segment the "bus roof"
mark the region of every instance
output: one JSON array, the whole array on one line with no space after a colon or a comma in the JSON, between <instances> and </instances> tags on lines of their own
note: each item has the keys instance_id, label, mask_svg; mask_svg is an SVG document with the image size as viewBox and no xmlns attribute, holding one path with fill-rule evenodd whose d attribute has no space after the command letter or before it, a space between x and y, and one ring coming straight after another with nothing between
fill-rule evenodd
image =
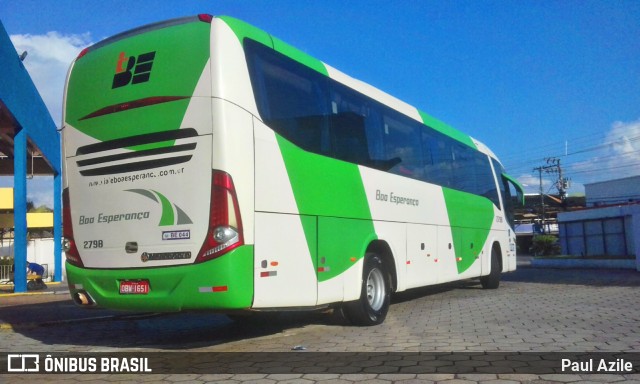
<instances>
[{"instance_id":1,"label":"bus roof","mask_svg":"<svg viewBox=\"0 0 640 384\"><path fill-rule=\"evenodd\" d=\"M129 37L159 29L182 24L197 21L208 21L204 19L201 14L196 16L190 16L172 19L154 23L145 25L114 35L98 42L86 48L80 53L79 58L87 53Z\"/></svg>"},{"instance_id":2,"label":"bus roof","mask_svg":"<svg viewBox=\"0 0 640 384\"><path fill-rule=\"evenodd\" d=\"M227 16L215 16L224 21L232 30L242 44L245 38L251 39L273 48L278 52L320 73L375 99L381 101L400 112L468 146L486 153L492 157L496 157L488 148L466 134L420 110L368 84L351 77L260 29L239 19Z\"/></svg>"},{"instance_id":3,"label":"bus roof","mask_svg":"<svg viewBox=\"0 0 640 384\"><path fill-rule=\"evenodd\" d=\"M497 159L495 155L486 146L475 139L438 119L415 107L406 103L371 85L351 77L272 35L244 21L228 16L214 16L227 24L243 45L245 38L249 38L272 48L278 52L322 74L335 80L387 105L400 112L460 142ZM99 42L85 49L79 56L80 58L87 53L126 38L143 33L180 24L198 21L205 22L210 22L213 16L202 14L199 15L183 17L145 25L113 36Z\"/></svg>"}]
</instances>

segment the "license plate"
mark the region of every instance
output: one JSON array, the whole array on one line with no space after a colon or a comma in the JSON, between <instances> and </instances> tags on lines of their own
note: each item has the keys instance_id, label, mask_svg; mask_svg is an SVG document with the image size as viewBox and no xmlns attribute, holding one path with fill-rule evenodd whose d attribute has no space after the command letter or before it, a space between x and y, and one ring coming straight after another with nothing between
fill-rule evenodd
<instances>
[{"instance_id":1,"label":"license plate","mask_svg":"<svg viewBox=\"0 0 640 384\"><path fill-rule=\"evenodd\" d=\"M149 281L145 280L127 281L126 280L120 282L119 290L120 294L148 294L150 289L149 288Z\"/></svg>"}]
</instances>

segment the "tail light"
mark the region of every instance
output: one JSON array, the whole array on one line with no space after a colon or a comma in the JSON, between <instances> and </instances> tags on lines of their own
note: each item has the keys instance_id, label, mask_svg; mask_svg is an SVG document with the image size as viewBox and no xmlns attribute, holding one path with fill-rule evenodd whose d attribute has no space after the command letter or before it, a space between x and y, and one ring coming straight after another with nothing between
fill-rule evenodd
<instances>
[{"instance_id":1,"label":"tail light","mask_svg":"<svg viewBox=\"0 0 640 384\"><path fill-rule=\"evenodd\" d=\"M71 211L69 193L69 189L65 188L63 191L63 249L65 253L67 261L71 264L82 267L83 264L76 245L74 239L72 224Z\"/></svg>"},{"instance_id":2,"label":"tail light","mask_svg":"<svg viewBox=\"0 0 640 384\"><path fill-rule=\"evenodd\" d=\"M209 227L206 237L196 260L196 263L214 259L244 244L241 218L235 188L231 176L225 172L219 171L213 171L212 180Z\"/></svg>"},{"instance_id":3,"label":"tail light","mask_svg":"<svg viewBox=\"0 0 640 384\"><path fill-rule=\"evenodd\" d=\"M89 51L89 47L85 47L87 48L82 49L80 53L78 55L76 59L77 60L78 60L86 55Z\"/></svg>"},{"instance_id":4,"label":"tail light","mask_svg":"<svg viewBox=\"0 0 640 384\"><path fill-rule=\"evenodd\" d=\"M207 23L211 23L213 19L213 16L209 14L198 14L198 19L203 22Z\"/></svg>"}]
</instances>

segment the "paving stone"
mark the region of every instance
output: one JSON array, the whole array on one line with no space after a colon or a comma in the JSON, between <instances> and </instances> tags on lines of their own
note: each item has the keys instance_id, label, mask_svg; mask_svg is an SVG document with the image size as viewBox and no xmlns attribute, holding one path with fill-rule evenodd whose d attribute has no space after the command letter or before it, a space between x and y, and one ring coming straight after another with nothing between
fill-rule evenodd
<instances>
[{"instance_id":1,"label":"paving stone","mask_svg":"<svg viewBox=\"0 0 640 384\"><path fill-rule=\"evenodd\" d=\"M479 381L480 384L518 384L521 382L519 381L512 380L494 379L496 380Z\"/></svg>"},{"instance_id":2,"label":"paving stone","mask_svg":"<svg viewBox=\"0 0 640 384\"><path fill-rule=\"evenodd\" d=\"M143 381L165 383L234 382L359 382L365 380L408 383L418 381L543 382L599 382L640 381L640 375L558 375L541 369L557 367L558 361L536 362L536 355L514 354L512 360L525 366L501 365L506 359L498 354L482 354L470 358L455 353L449 362L417 355L392 355L397 352L460 351L550 352L567 351L640 351L640 331L637 320L640 316L640 308L636 305L640 276L637 272L567 271L525 269L504 276L500 289L493 291L478 290L475 282L462 282L404 293L406 299L393 302L386 323L375 327L352 327L337 323L335 319L319 313L290 314L257 326L230 324L227 317L201 313L174 314L129 320L118 319L37 326L33 319L46 319L53 312L58 318L69 304L67 299L30 298L22 303L12 303L3 296L0 306L0 353L32 351L58 351L99 353L171 351L216 352L268 352L289 353L294 345L306 345L307 352L292 352L291 360L309 352L370 352L375 353L351 365L325 364L309 360L294 366L282 366L265 361L256 363L239 361L228 374L218 375L207 372L208 365L195 363L192 368L201 374L124 375L86 375L22 375L11 375L4 383L44 382L57 381L70 383ZM20 318L28 318L32 327L21 327ZM10 308L23 312L8 316ZM488 366L476 366L476 362L492 364Z\"/></svg>"},{"instance_id":3,"label":"paving stone","mask_svg":"<svg viewBox=\"0 0 640 384\"><path fill-rule=\"evenodd\" d=\"M549 374L545 375L541 375L540 377L541 379L550 381L566 383L572 382L576 382L582 380L581 376L580 375L570 374Z\"/></svg>"}]
</instances>

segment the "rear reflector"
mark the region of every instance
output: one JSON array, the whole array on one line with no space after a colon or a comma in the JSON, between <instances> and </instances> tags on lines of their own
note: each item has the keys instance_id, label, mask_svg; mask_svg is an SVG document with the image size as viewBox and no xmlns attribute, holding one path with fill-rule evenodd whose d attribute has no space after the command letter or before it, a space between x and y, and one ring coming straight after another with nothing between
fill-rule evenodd
<instances>
[{"instance_id":1,"label":"rear reflector","mask_svg":"<svg viewBox=\"0 0 640 384\"><path fill-rule=\"evenodd\" d=\"M199 287L199 292L202 293L209 293L214 292L212 293L221 292L227 292L228 290L228 286L215 286L213 287Z\"/></svg>"}]
</instances>

